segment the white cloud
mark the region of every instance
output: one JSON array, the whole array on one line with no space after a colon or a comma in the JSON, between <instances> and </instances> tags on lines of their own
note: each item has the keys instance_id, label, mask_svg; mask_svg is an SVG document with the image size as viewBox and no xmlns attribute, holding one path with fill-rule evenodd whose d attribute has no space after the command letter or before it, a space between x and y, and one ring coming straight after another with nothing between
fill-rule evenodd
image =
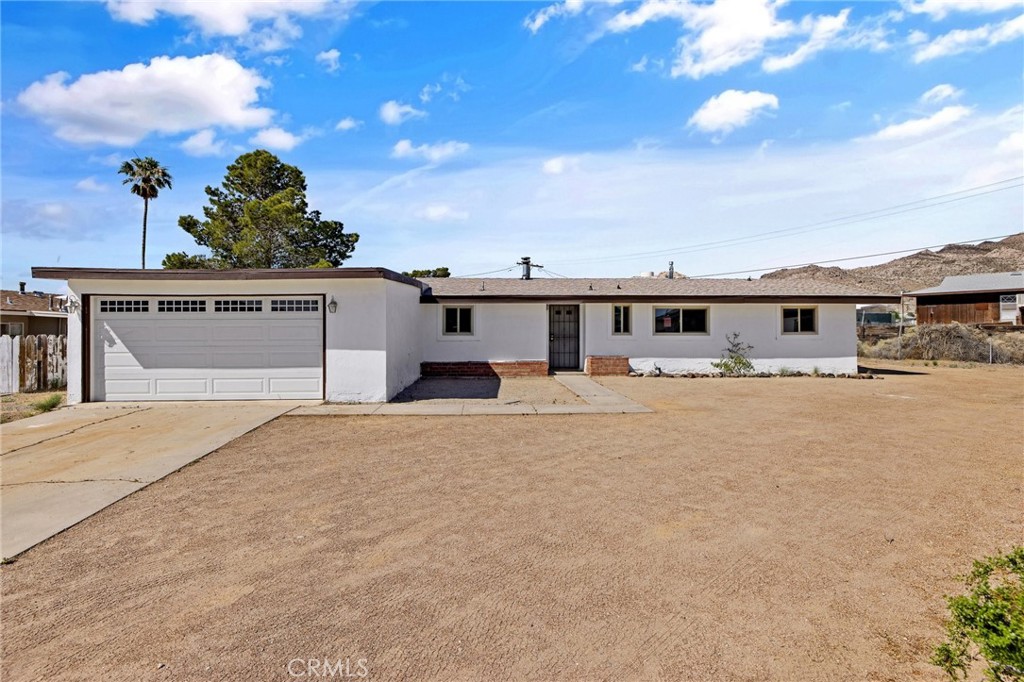
<instances>
[{"instance_id":1,"label":"white cloud","mask_svg":"<svg viewBox=\"0 0 1024 682\"><path fill-rule=\"evenodd\" d=\"M995 150L1001 154L1015 154L1019 157L1024 151L1024 133L1018 131L1011 134L999 142Z\"/></svg>"},{"instance_id":2,"label":"white cloud","mask_svg":"<svg viewBox=\"0 0 1024 682\"><path fill-rule=\"evenodd\" d=\"M181 19L207 37L230 37L238 39L243 45L259 51L273 51L282 49L303 35L295 20L314 18L345 18L354 3L329 0L232 0L228 2L210 2L203 0L184 1L178 0L107 0L107 9L115 19L138 24L146 24L164 15Z\"/></svg>"},{"instance_id":3,"label":"white cloud","mask_svg":"<svg viewBox=\"0 0 1024 682\"><path fill-rule=\"evenodd\" d=\"M363 125L363 121L355 119L350 116L340 120L335 126L335 130L344 132L357 129Z\"/></svg>"},{"instance_id":4,"label":"white cloud","mask_svg":"<svg viewBox=\"0 0 1024 682\"><path fill-rule=\"evenodd\" d=\"M322 51L316 55L315 59L316 63L323 65L327 72L332 73L336 72L341 68L340 59L340 51L335 48L329 49L331 50Z\"/></svg>"},{"instance_id":5,"label":"white cloud","mask_svg":"<svg viewBox=\"0 0 1024 682\"><path fill-rule=\"evenodd\" d=\"M833 111L840 112L844 112L848 110L852 105L852 101L847 100L830 106L829 109Z\"/></svg>"},{"instance_id":6,"label":"white cloud","mask_svg":"<svg viewBox=\"0 0 1024 682\"><path fill-rule=\"evenodd\" d=\"M267 125L274 114L272 109L258 107L259 89L270 85L258 72L243 67L236 61L218 54L194 57L154 57L149 64L131 64L118 71L106 71L83 75L71 83L66 72L54 73L34 83L17 96L17 103L55 128L55 134L62 139L82 144L97 143L124 146L135 144L151 133L173 134L216 126L244 129Z\"/></svg>"},{"instance_id":7,"label":"white cloud","mask_svg":"<svg viewBox=\"0 0 1024 682\"><path fill-rule=\"evenodd\" d=\"M918 45L929 41L929 37L925 32L915 29L910 31L906 40L909 45Z\"/></svg>"},{"instance_id":8,"label":"white cloud","mask_svg":"<svg viewBox=\"0 0 1024 682\"><path fill-rule=\"evenodd\" d=\"M727 90L707 100L690 118L687 125L708 133L724 136L736 129L748 125L760 114L768 110L777 110L779 106L778 98L773 94L756 91Z\"/></svg>"},{"instance_id":9,"label":"white cloud","mask_svg":"<svg viewBox=\"0 0 1024 682\"><path fill-rule=\"evenodd\" d=\"M969 107L959 106L947 106L931 116L906 121L902 123L889 125L871 136L871 139L884 140L895 140L913 138L924 136L946 128L970 115L972 111Z\"/></svg>"},{"instance_id":10,"label":"white cloud","mask_svg":"<svg viewBox=\"0 0 1024 682\"><path fill-rule=\"evenodd\" d=\"M776 15L779 0L721 0L713 4L700 4L682 0L645 0L637 9L622 11L606 22L605 28L614 33L633 30L649 22L670 19L680 21L688 31L677 41L677 56L671 72L673 78L683 75L695 79L728 71L734 67L754 59L762 54L768 41L787 37L800 30L792 22L779 20Z\"/></svg>"},{"instance_id":11,"label":"white cloud","mask_svg":"<svg viewBox=\"0 0 1024 682\"><path fill-rule=\"evenodd\" d=\"M394 100L390 100L381 105L379 112L380 119L387 125L400 125L406 121L417 118L422 118L427 116L427 112L417 109L411 105L400 103Z\"/></svg>"},{"instance_id":12,"label":"white cloud","mask_svg":"<svg viewBox=\"0 0 1024 682\"><path fill-rule=\"evenodd\" d=\"M431 163L435 164L464 153L469 150L470 144L458 141L450 141L438 143L433 145L425 144L414 147L409 139L403 139L394 145L391 156L398 159L409 158L421 158Z\"/></svg>"},{"instance_id":13,"label":"white cloud","mask_svg":"<svg viewBox=\"0 0 1024 682\"><path fill-rule=\"evenodd\" d=\"M630 72L638 73L642 73L646 71L649 60L648 56L644 55L639 61L630 64L629 69Z\"/></svg>"},{"instance_id":14,"label":"white cloud","mask_svg":"<svg viewBox=\"0 0 1024 682\"><path fill-rule=\"evenodd\" d=\"M996 45L1014 40L1024 36L1024 14L1013 19L994 24L986 24L974 29L957 29L940 36L929 42L920 46L913 55L913 62L920 63L942 57L968 52L982 51Z\"/></svg>"},{"instance_id":15,"label":"white cloud","mask_svg":"<svg viewBox=\"0 0 1024 682\"><path fill-rule=\"evenodd\" d=\"M216 134L214 130L209 128L197 132L182 142L181 147L184 152L189 155L198 157L209 156L218 156L224 153L225 145L225 141L216 139Z\"/></svg>"},{"instance_id":16,"label":"white cloud","mask_svg":"<svg viewBox=\"0 0 1024 682\"><path fill-rule=\"evenodd\" d=\"M459 101L462 95L473 88L465 81L461 75L453 75L447 72L441 75L440 81L433 83L429 83L423 86L419 94L419 98L422 103L426 104L433 100L436 96L441 95L447 97L453 101Z\"/></svg>"},{"instance_id":17,"label":"white cloud","mask_svg":"<svg viewBox=\"0 0 1024 682\"><path fill-rule=\"evenodd\" d=\"M249 143L257 146L286 151L290 151L306 140L308 136L302 135L296 135L285 130L279 127L273 127L261 130L255 135L249 139Z\"/></svg>"},{"instance_id":18,"label":"white cloud","mask_svg":"<svg viewBox=\"0 0 1024 682\"><path fill-rule=\"evenodd\" d=\"M421 90L419 96L420 101L425 104L430 102L434 95L435 95L443 89L439 83L425 85Z\"/></svg>"},{"instance_id":19,"label":"white cloud","mask_svg":"<svg viewBox=\"0 0 1024 682\"><path fill-rule=\"evenodd\" d=\"M104 192L110 189L108 185L98 182L95 176L91 176L78 181L75 186L77 190L92 192Z\"/></svg>"},{"instance_id":20,"label":"white cloud","mask_svg":"<svg viewBox=\"0 0 1024 682\"><path fill-rule=\"evenodd\" d=\"M771 239L652 257L617 258L626 254L660 251L814 223L956 191L1019 175L1020 155L996 154L997 142L1020 129L1020 109L998 116L978 114L944 134L915 140L913 145L842 140L776 140L761 158L754 158L765 135L716 150L713 162L705 154L680 154L676 145L635 151L631 146L587 154L579 171L559 176L544 175L539 169L555 152L473 148L483 163L453 164L442 173L403 168L388 176L372 170L330 169L317 175L318 193L329 199L322 207L326 215L341 215L352 225L388 225L390 238L366 241L360 259L406 269L429 263L449 265L455 274L497 270L526 253L561 274L578 277L622 277L648 270L666 270L667 260L675 260L678 271L701 274L875 253L881 239L889 251L1003 233L1007 224L1020 224L1024 197L1019 191L998 192L933 208ZM470 213L468 221L444 223L424 241L422 227L434 225L415 215L418 209L436 202ZM686 216L686 230L680 231L680 216ZM628 248L622 247L622 235L628 235Z\"/></svg>"},{"instance_id":21,"label":"white cloud","mask_svg":"<svg viewBox=\"0 0 1024 682\"><path fill-rule=\"evenodd\" d=\"M901 4L908 12L915 14L927 14L931 19L940 20L953 12L965 12L988 13L1001 11L1020 7L1020 0L903 0Z\"/></svg>"},{"instance_id":22,"label":"white cloud","mask_svg":"<svg viewBox=\"0 0 1024 682\"><path fill-rule=\"evenodd\" d=\"M930 89L919 97L919 101L926 104L936 104L948 100L955 100L960 98L963 94L963 90L956 88L949 84L940 84Z\"/></svg>"},{"instance_id":23,"label":"white cloud","mask_svg":"<svg viewBox=\"0 0 1024 682\"><path fill-rule=\"evenodd\" d=\"M810 35L809 39L790 54L783 56L774 56L766 58L761 65L766 72L772 73L795 67L802 63L815 54L825 49L834 42L835 38L846 26L850 11L847 7L834 16L820 16L813 19L806 17L803 23L809 25Z\"/></svg>"},{"instance_id":24,"label":"white cloud","mask_svg":"<svg viewBox=\"0 0 1024 682\"><path fill-rule=\"evenodd\" d=\"M888 49L889 23L898 20L899 12L889 12L869 17L856 25L849 24L850 9L843 9L835 15L806 15L798 22L780 19L777 12L787 0L719 0L713 3L690 0L645 0L634 9L620 11L604 24L604 31L618 33L634 30L650 22L672 20L681 24L683 31L676 44L676 57L671 70L672 77L684 76L695 79L722 73L763 56L771 44L806 36L806 40L786 54L766 56L762 64L765 71L773 72L795 67L825 49L869 49L877 51Z\"/></svg>"},{"instance_id":25,"label":"white cloud","mask_svg":"<svg viewBox=\"0 0 1024 682\"><path fill-rule=\"evenodd\" d=\"M456 209L446 204L430 204L419 210L416 215L421 218L433 222L456 221L463 221L469 219L469 212Z\"/></svg>"},{"instance_id":26,"label":"white cloud","mask_svg":"<svg viewBox=\"0 0 1024 682\"><path fill-rule=\"evenodd\" d=\"M536 11L527 16L524 20L523 24L531 33L535 34L550 20L557 17L578 15L583 9L583 0L563 0L563 2L558 2Z\"/></svg>"},{"instance_id":27,"label":"white cloud","mask_svg":"<svg viewBox=\"0 0 1024 682\"><path fill-rule=\"evenodd\" d=\"M579 169L580 163L578 158L566 156L559 156L545 160L542 165L542 172L549 175L559 175L571 171Z\"/></svg>"}]
</instances>

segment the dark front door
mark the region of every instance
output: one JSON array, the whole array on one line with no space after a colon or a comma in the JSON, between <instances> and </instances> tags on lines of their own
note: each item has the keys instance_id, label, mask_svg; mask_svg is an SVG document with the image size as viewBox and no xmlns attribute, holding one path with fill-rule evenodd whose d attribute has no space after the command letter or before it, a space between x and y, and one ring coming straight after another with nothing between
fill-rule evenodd
<instances>
[{"instance_id":1,"label":"dark front door","mask_svg":"<svg viewBox=\"0 0 1024 682\"><path fill-rule=\"evenodd\" d=\"M578 305L549 305L549 365L551 369L579 369L579 348L580 310Z\"/></svg>"}]
</instances>

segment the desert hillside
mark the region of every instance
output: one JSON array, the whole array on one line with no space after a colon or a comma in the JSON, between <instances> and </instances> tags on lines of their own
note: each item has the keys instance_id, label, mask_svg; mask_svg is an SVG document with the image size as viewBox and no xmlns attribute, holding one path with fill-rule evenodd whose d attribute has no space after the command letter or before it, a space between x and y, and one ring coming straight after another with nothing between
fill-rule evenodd
<instances>
[{"instance_id":1,"label":"desert hillside","mask_svg":"<svg viewBox=\"0 0 1024 682\"><path fill-rule=\"evenodd\" d=\"M790 278L849 283L869 290L887 293L897 293L938 285L945 276L1024 270L1024 232L993 242L985 242L975 245L951 245L935 251L927 250L877 265L849 269L815 266L780 270L765 274L761 278L772 279Z\"/></svg>"}]
</instances>

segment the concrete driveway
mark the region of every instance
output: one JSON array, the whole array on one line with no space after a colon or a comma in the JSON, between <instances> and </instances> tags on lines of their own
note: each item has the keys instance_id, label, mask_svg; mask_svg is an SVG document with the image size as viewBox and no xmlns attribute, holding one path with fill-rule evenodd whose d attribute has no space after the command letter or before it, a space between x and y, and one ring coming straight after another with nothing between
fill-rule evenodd
<instances>
[{"instance_id":1,"label":"concrete driveway","mask_svg":"<svg viewBox=\"0 0 1024 682\"><path fill-rule=\"evenodd\" d=\"M66 529L116 501L177 470L251 430L295 408L317 403L313 401L257 401L124 404L88 404L71 407L0 426L0 555L9 558Z\"/></svg>"}]
</instances>

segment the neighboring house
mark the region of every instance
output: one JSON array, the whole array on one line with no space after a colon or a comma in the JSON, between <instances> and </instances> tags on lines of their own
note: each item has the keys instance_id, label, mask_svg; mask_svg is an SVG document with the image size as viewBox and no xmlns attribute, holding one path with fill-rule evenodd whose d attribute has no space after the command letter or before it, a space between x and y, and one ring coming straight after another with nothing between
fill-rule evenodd
<instances>
[{"instance_id":1,"label":"neighboring house","mask_svg":"<svg viewBox=\"0 0 1024 682\"><path fill-rule=\"evenodd\" d=\"M0 335L20 336L29 335L61 335L67 333L67 313L64 308L65 300L63 295L40 292L26 292L25 283L21 281L19 291L9 290L0 290Z\"/></svg>"},{"instance_id":2,"label":"neighboring house","mask_svg":"<svg viewBox=\"0 0 1024 682\"><path fill-rule=\"evenodd\" d=\"M898 296L869 293L843 285L794 280L622 279L413 279L384 268L338 269L181 271L65 268L34 268L34 277L67 280L70 294L68 402L113 400L308 399L361 402L386 401L422 375L499 376L546 375L550 370L583 370L600 375L658 368L666 372L709 372L726 347L726 335L737 331L742 341L753 346L750 356L757 369L856 373L856 304L898 302Z\"/></svg>"},{"instance_id":3,"label":"neighboring house","mask_svg":"<svg viewBox=\"0 0 1024 682\"><path fill-rule=\"evenodd\" d=\"M982 274L946 277L939 286L908 293L904 295L916 297L917 324L946 324L954 322L965 324L1021 324L1022 309L1024 305L1024 272L1007 272L1001 273Z\"/></svg>"}]
</instances>

